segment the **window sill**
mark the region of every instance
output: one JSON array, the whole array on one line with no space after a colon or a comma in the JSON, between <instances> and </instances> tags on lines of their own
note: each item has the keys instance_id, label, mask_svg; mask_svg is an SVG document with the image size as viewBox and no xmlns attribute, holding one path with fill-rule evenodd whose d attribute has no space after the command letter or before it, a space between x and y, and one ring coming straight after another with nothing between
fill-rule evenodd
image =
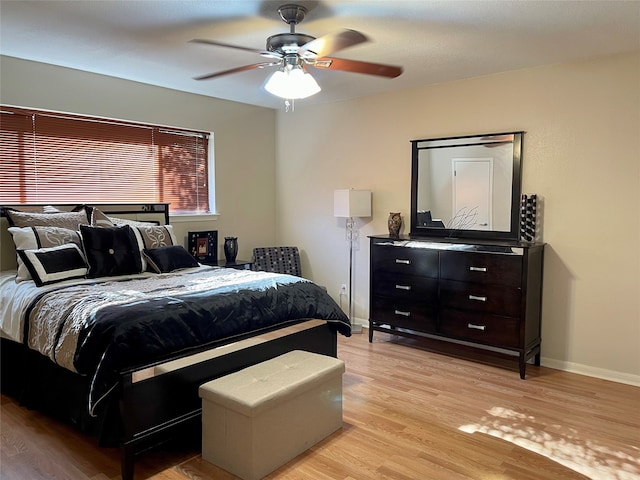
<instances>
[{"instance_id":1,"label":"window sill","mask_svg":"<svg viewBox=\"0 0 640 480\"><path fill-rule=\"evenodd\" d=\"M204 222L217 221L219 214L209 213L205 214L175 214L170 216L170 223L189 223Z\"/></svg>"}]
</instances>

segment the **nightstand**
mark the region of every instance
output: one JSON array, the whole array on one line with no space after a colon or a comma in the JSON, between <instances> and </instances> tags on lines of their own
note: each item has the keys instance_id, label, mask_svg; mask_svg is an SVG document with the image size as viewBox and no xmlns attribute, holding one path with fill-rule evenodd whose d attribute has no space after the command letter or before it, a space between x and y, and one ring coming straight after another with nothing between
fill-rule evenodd
<instances>
[{"instance_id":1,"label":"nightstand","mask_svg":"<svg viewBox=\"0 0 640 480\"><path fill-rule=\"evenodd\" d=\"M228 268L232 268L240 270L251 270L251 266L254 265L252 261L241 260L237 260L233 262L228 262L224 259L220 259L215 262L208 263L208 265L223 267Z\"/></svg>"}]
</instances>

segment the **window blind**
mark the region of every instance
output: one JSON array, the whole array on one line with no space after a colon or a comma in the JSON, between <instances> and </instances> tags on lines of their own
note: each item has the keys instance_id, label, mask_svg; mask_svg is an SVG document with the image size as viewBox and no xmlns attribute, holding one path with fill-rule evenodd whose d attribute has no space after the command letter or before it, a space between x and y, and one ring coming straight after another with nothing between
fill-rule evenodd
<instances>
[{"instance_id":1,"label":"window blind","mask_svg":"<svg viewBox=\"0 0 640 480\"><path fill-rule=\"evenodd\" d=\"M209 211L208 168L209 133L203 132L84 116L0 106L0 203L111 203L170 202L171 213L203 213Z\"/></svg>"}]
</instances>

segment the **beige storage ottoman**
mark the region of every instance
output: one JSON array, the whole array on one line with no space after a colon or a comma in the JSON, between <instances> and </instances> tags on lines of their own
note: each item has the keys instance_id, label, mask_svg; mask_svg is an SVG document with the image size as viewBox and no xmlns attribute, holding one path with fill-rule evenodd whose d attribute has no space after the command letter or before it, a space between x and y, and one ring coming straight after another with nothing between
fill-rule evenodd
<instances>
[{"instance_id":1,"label":"beige storage ottoman","mask_svg":"<svg viewBox=\"0 0 640 480\"><path fill-rule=\"evenodd\" d=\"M294 351L209 382L200 387L199 394L202 399L202 458L245 480L256 480L262 478L309 448L342 426L342 375L345 369L343 361L331 357L303 351Z\"/></svg>"}]
</instances>

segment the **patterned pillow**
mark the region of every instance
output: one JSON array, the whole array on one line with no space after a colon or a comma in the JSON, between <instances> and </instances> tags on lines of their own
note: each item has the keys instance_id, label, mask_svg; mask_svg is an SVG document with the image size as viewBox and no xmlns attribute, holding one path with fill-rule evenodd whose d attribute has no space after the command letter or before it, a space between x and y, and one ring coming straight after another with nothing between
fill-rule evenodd
<instances>
[{"instance_id":1,"label":"patterned pillow","mask_svg":"<svg viewBox=\"0 0 640 480\"><path fill-rule=\"evenodd\" d=\"M23 250L16 250L23 263L29 271L36 285L41 286L74 278L82 278L87 274L88 270L86 261L79 247L74 243L47 248Z\"/></svg>"},{"instance_id":2,"label":"patterned pillow","mask_svg":"<svg viewBox=\"0 0 640 480\"><path fill-rule=\"evenodd\" d=\"M51 205L46 205L42 207L42 212L45 213L60 213L63 211L59 209L58 208Z\"/></svg>"},{"instance_id":3,"label":"patterned pillow","mask_svg":"<svg viewBox=\"0 0 640 480\"><path fill-rule=\"evenodd\" d=\"M72 230L78 230L80 224L88 224L90 219L85 209L75 212L45 213L25 212L7 208L6 213L8 220L10 226L20 227L43 226L47 226L65 228Z\"/></svg>"},{"instance_id":4,"label":"patterned pillow","mask_svg":"<svg viewBox=\"0 0 640 480\"><path fill-rule=\"evenodd\" d=\"M89 266L88 278L125 275L143 272L143 265L141 255L142 246L139 238L134 232L132 228L127 225L119 227L97 227L81 225L80 230L84 250Z\"/></svg>"},{"instance_id":5,"label":"patterned pillow","mask_svg":"<svg viewBox=\"0 0 640 480\"><path fill-rule=\"evenodd\" d=\"M141 226L156 225L155 223L151 222L145 222L136 220L114 217L108 217L112 222L115 226L129 225L130 226Z\"/></svg>"},{"instance_id":6,"label":"patterned pillow","mask_svg":"<svg viewBox=\"0 0 640 480\"><path fill-rule=\"evenodd\" d=\"M137 225L135 227L141 235L144 244L144 248L148 249L176 245L177 242L171 225Z\"/></svg>"},{"instance_id":7,"label":"patterned pillow","mask_svg":"<svg viewBox=\"0 0 640 480\"><path fill-rule=\"evenodd\" d=\"M110 218L100 210L96 208L92 208L90 213L91 218L90 225L100 227L110 227L114 226L114 225Z\"/></svg>"},{"instance_id":8,"label":"patterned pillow","mask_svg":"<svg viewBox=\"0 0 640 480\"><path fill-rule=\"evenodd\" d=\"M38 226L32 227L9 227L8 230L12 236L17 251L20 250L32 250L70 244L74 244L81 247L82 243L78 232L66 228ZM15 282L19 282L31 279L32 277L22 258L18 255L17 259L18 271Z\"/></svg>"},{"instance_id":9,"label":"patterned pillow","mask_svg":"<svg viewBox=\"0 0 640 480\"><path fill-rule=\"evenodd\" d=\"M92 207L90 215L91 225L101 227L108 227L125 225L136 226L141 226L156 225L153 223L147 222L143 222L135 220L126 219L115 217L110 217L100 210Z\"/></svg>"},{"instance_id":10,"label":"patterned pillow","mask_svg":"<svg viewBox=\"0 0 640 480\"><path fill-rule=\"evenodd\" d=\"M151 270L157 273L165 273L180 269L197 267L200 265L193 256L181 245L168 245L144 250L144 254L146 258Z\"/></svg>"}]
</instances>

